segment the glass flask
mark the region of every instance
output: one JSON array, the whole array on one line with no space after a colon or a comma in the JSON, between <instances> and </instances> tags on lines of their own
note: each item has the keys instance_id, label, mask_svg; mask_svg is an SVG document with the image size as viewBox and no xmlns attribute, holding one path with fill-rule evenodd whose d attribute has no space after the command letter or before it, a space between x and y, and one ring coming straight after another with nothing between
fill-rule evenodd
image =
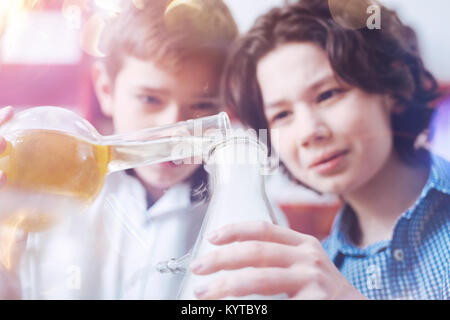
<instances>
[{"instance_id":1,"label":"glass flask","mask_svg":"<svg viewBox=\"0 0 450 320\"><path fill-rule=\"evenodd\" d=\"M183 300L188 299L196 299L193 291L196 287L207 283L231 271L222 271L209 275L196 275L190 272L187 263L196 258L201 257L218 248L207 240L208 234L226 225L239 222L260 221L266 221L276 224L277 222L266 195L264 175L266 171L267 149L255 139L248 137L231 137L216 145L210 150L205 162L212 184L212 194L202 227L196 243L188 260L186 256L178 260L170 260L165 267L160 269L165 272L178 272L184 268L186 273L181 286L178 298ZM284 298L284 295L268 297L252 295L243 299L277 299Z\"/></svg>"},{"instance_id":2,"label":"glass flask","mask_svg":"<svg viewBox=\"0 0 450 320\"><path fill-rule=\"evenodd\" d=\"M223 112L213 116L180 122L170 125L142 130L130 133L107 136L101 136L90 123L73 112L66 109L55 107L35 107L16 114L13 119L0 127L0 133L7 141L6 149L0 156L0 170L6 174L6 186L0 190L0 224L22 229L27 232L39 232L47 229L69 214L81 212L94 200L102 188L107 174L117 171L168 161L182 161L186 163L202 163L202 154L212 142L217 140L217 136L224 135L230 126L227 114Z\"/></svg>"}]
</instances>

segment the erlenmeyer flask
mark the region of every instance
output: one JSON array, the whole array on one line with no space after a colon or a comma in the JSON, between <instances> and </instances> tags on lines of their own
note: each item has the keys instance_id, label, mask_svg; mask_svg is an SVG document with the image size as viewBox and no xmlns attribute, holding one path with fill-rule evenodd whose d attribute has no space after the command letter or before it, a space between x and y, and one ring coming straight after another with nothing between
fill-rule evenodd
<instances>
[{"instance_id":1,"label":"erlenmeyer flask","mask_svg":"<svg viewBox=\"0 0 450 320\"><path fill-rule=\"evenodd\" d=\"M226 225L238 222L253 221L264 221L276 223L276 219L270 205L265 192L264 173L267 156L267 149L255 139L248 137L234 137L226 140L212 148L206 161L206 169L210 174L212 182L212 195L202 227L195 246L192 251L191 259L203 256L217 248L207 240L208 234ZM211 275L196 275L187 270L179 294L178 299L195 299L194 290L197 286L208 283L213 279L233 271L221 271ZM245 298L254 299L269 299L266 297L253 295ZM174 269L171 265L176 266L178 261L170 261L169 268ZM181 262L187 261L184 257ZM277 296L270 299L281 298Z\"/></svg>"},{"instance_id":2,"label":"erlenmeyer flask","mask_svg":"<svg viewBox=\"0 0 450 320\"><path fill-rule=\"evenodd\" d=\"M0 169L6 174L7 184L0 192L0 224L21 228L28 232L45 230L69 213L83 211L94 200L104 184L105 176L112 172L161 162L181 160L192 163L197 160L201 164L201 158L204 150L208 150L208 145L227 131L230 126L228 116L224 113L213 116L180 122L172 125L147 129L127 134L107 136L101 136L89 122L69 110L55 107L35 107L19 113L8 123L0 127L0 135L7 140L7 148L0 156Z\"/></svg>"}]
</instances>

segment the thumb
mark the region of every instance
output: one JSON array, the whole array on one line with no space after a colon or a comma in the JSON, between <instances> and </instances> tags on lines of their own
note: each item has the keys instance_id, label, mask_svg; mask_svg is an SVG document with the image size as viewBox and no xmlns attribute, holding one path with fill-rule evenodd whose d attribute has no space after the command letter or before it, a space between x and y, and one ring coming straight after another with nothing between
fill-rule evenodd
<instances>
[{"instance_id":1,"label":"thumb","mask_svg":"<svg viewBox=\"0 0 450 320\"><path fill-rule=\"evenodd\" d=\"M0 229L0 262L3 268L12 273L16 273L18 268L20 264L21 259L26 248L28 233L19 228L10 226L2 226Z\"/></svg>"},{"instance_id":2,"label":"thumb","mask_svg":"<svg viewBox=\"0 0 450 320\"><path fill-rule=\"evenodd\" d=\"M13 107L9 106L5 107L0 109L0 125L4 124L5 123L10 120L13 116L14 115L14 111Z\"/></svg>"},{"instance_id":3,"label":"thumb","mask_svg":"<svg viewBox=\"0 0 450 320\"><path fill-rule=\"evenodd\" d=\"M19 268L21 258L26 247L27 233L17 227L5 226L1 226L0 229L0 300L9 299L7 300L15 299L13 300L21 299L21 284L18 270Z\"/></svg>"}]
</instances>

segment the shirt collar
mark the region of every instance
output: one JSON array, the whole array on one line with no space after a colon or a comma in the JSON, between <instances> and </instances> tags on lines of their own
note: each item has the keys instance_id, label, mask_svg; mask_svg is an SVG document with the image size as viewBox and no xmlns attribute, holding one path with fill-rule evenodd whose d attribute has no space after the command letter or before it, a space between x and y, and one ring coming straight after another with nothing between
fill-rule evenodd
<instances>
[{"instance_id":1,"label":"shirt collar","mask_svg":"<svg viewBox=\"0 0 450 320\"><path fill-rule=\"evenodd\" d=\"M349 256L362 257L374 254L387 248L389 241L381 241L369 246L365 248L359 248L353 244L350 238L350 233L357 223L356 215L352 208L347 204L345 204L338 213L333 225L332 230L328 239L328 253L331 260L335 259L339 252L345 255Z\"/></svg>"},{"instance_id":2,"label":"shirt collar","mask_svg":"<svg viewBox=\"0 0 450 320\"><path fill-rule=\"evenodd\" d=\"M435 154L430 153L430 171L428 179L419 197L415 203L401 218L411 219L416 211L416 209L427 197L430 191L433 189L445 194L450 195L450 163L443 158ZM433 211L428 211L431 213Z\"/></svg>"},{"instance_id":3,"label":"shirt collar","mask_svg":"<svg viewBox=\"0 0 450 320\"><path fill-rule=\"evenodd\" d=\"M186 182L180 183L176 185L171 187L165 191L162 197L155 202L152 197L145 189L143 184L133 169L126 170L126 174L135 178L140 182L139 184L141 188L146 195L145 198L145 202L147 206L147 217L152 217L159 216L167 212L171 212L184 209L190 207L192 203L191 198L191 187L190 183Z\"/></svg>"},{"instance_id":4,"label":"shirt collar","mask_svg":"<svg viewBox=\"0 0 450 320\"><path fill-rule=\"evenodd\" d=\"M168 212L171 212L188 208L191 204L191 188L189 183L183 183L174 186L167 190L162 197L151 206L148 210L148 215L153 217L161 215Z\"/></svg>"},{"instance_id":5,"label":"shirt collar","mask_svg":"<svg viewBox=\"0 0 450 320\"><path fill-rule=\"evenodd\" d=\"M442 192L450 195L450 162L436 154L431 154L431 158L432 162L430 177L428 182L430 186Z\"/></svg>"},{"instance_id":6,"label":"shirt collar","mask_svg":"<svg viewBox=\"0 0 450 320\"><path fill-rule=\"evenodd\" d=\"M327 240L328 250L328 254L333 261L339 252L352 256L365 256L383 250L389 245L389 241L381 241L363 249L356 247L350 240L349 235L352 228L354 228L356 221L356 215L350 206L345 204L338 213L333 225L331 233ZM450 195L450 163L441 157L435 154L430 154L430 173L427 181L422 191L420 196L415 205L404 213L401 218L411 219L416 211L416 207L422 203L431 189L435 189L443 193Z\"/></svg>"}]
</instances>

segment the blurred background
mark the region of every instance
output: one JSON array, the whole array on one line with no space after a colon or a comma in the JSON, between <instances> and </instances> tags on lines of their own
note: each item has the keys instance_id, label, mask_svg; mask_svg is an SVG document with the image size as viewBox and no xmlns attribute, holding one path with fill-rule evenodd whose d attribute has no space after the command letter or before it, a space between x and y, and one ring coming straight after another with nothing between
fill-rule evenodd
<instances>
[{"instance_id":1,"label":"blurred background","mask_svg":"<svg viewBox=\"0 0 450 320\"><path fill-rule=\"evenodd\" d=\"M117 0L0 0L0 106L13 105L17 110L40 105L53 105L68 108L83 116L96 126L101 134L111 134L111 122L101 115L92 87L90 69L92 61L101 54L97 46L98 35L104 25L103 17L120 11ZM450 42L447 37L450 30L450 0L380 0L387 6L397 10L404 22L413 26L418 35L425 63L438 79L443 92L450 92ZM269 179L268 192L271 198L285 213L292 228L322 238L327 235L335 214L341 204L335 196L319 196L292 183L279 172ZM236 20L241 32L247 31L252 25L257 17L272 7L283 4L289 0L225 0ZM450 95L445 96L435 103L437 107L432 126L433 140L432 147L450 160L449 146L450 131Z\"/></svg>"}]
</instances>

